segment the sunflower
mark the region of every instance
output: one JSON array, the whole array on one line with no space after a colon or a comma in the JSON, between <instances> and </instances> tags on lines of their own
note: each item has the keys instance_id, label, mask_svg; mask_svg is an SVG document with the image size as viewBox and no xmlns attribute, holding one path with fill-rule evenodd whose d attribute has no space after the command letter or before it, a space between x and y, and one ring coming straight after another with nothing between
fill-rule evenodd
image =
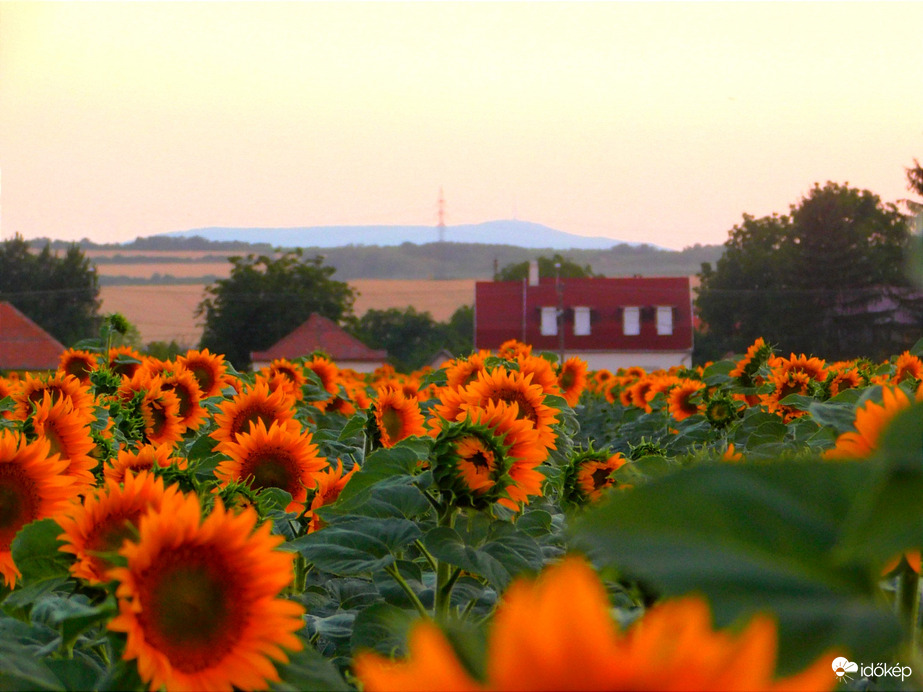
<instances>
[{"instance_id":1,"label":"sunflower","mask_svg":"<svg viewBox=\"0 0 923 692\"><path fill-rule=\"evenodd\" d=\"M91 455L96 446L91 434L90 424L94 419L74 409L70 399L66 398L53 399L51 392L45 390L41 401L30 420L36 436L48 440L51 454L57 454L68 464L64 473L74 479L74 493L83 493L95 484L95 478L92 471L98 464L98 460Z\"/></svg>"},{"instance_id":2,"label":"sunflower","mask_svg":"<svg viewBox=\"0 0 923 692\"><path fill-rule=\"evenodd\" d=\"M774 374L797 373L806 373L810 378L819 382L823 382L827 376L828 370L825 366L825 361L814 357L808 357L803 354L796 356L793 352L788 359L781 357L773 356L767 361L771 371L771 376Z\"/></svg>"},{"instance_id":3,"label":"sunflower","mask_svg":"<svg viewBox=\"0 0 923 692\"><path fill-rule=\"evenodd\" d=\"M203 398L208 398L220 394L223 386L230 378L226 375L227 368L224 355L210 353L207 348L202 350L190 350L184 355L178 356L176 360L194 375L199 385Z\"/></svg>"},{"instance_id":4,"label":"sunflower","mask_svg":"<svg viewBox=\"0 0 923 692\"><path fill-rule=\"evenodd\" d=\"M558 377L558 384L562 395L570 406L576 406L582 393L587 386L587 362L577 357L568 358L562 365Z\"/></svg>"},{"instance_id":5,"label":"sunflower","mask_svg":"<svg viewBox=\"0 0 923 692\"><path fill-rule=\"evenodd\" d=\"M427 434L423 424L425 420L418 401L415 397L411 398L406 397L402 391L394 388L386 388L379 391L373 406L375 424L380 436L382 446L391 447L401 440L413 436L422 436Z\"/></svg>"},{"instance_id":6,"label":"sunflower","mask_svg":"<svg viewBox=\"0 0 923 692\"><path fill-rule=\"evenodd\" d=\"M705 402L704 411L706 418L713 427L720 429L729 426L738 416L739 412L738 407L732 398L725 394L715 394Z\"/></svg>"},{"instance_id":7,"label":"sunflower","mask_svg":"<svg viewBox=\"0 0 923 692\"><path fill-rule=\"evenodd\" d=\"M532 346L524 343L516 339L509 339L501 344L497 353L498 357L509 360L514 360L519 356L529 356L532 352Z\"/></svg>"},{"instance_id":8,"label":"sunflower","mask_svg":"<svg viewBox=\"0 0 923 692\"><path fill-rule=\"evenodd\" d=\"M909 569L919 575L923 566L923 559L919 550L908 550L901 553L888 562L881 570L881 575L884 576L894 571L904 561Z\"/></svg>"},{"instance_id":9,"label":"sunflower","mask_svg":"<svg viewBox=\"0 0 923 692\"><path fill-rule=\"evenodd\" d=\"M339 370L336 364L328 358L316 355L309 361L305 362L304 368L313 372L319 379L325 391L332 395L336 395L339 390L338 386L340 381Z\"/></svg>"},{"instance_id":10,"label":"sunflower","mask_svg":"<svg viewBox=\"0 0 923 692\"><path fill-rule=\"evenodd\" d=\"M163 387L163 380L158 377L150 381L146 387L146 393L141 401L140 408L145 424L144 432L146 440L150 443L155 445L174 444L182 439L184 428L180 414L180 400L176 393L171 389Z\"/></svg>"},{"instance_id":11,"label":"sunflower","mask_svg":"<svg viewBox=\"0 0 923 692\"><path fill-rule=\"evenodd\" d=\"M790 394L810 395L813 388L817 387L816 381L809 373L804 371L779 369L772 371L769 376L769 382L774 389L769 393L760 395L760 399L770 413L778 413L783 416L783 421L788 422L794 418L806 415L807 411L800 411L780 402Z\"/></svg>"},{"instance_id":12,"label":"sunflower","mask_svg":"<svg viewBox=\"0 0 923 692\"><path fill-rule=\"evenodd\" d=\"M75 376L59 372L49 376L34 377L28 372L13 395L16 405L14 412L14 417L19 420L26 420L32 412L34 406L41 402L46 391L50 393L54 400L65 398L70 399L73 409L87 416L94 417L95 405L94 397L88 385L84 385Z\"/></svg>"},{"instance_id":13,"label":"sunflower","mask_svg":"<svg viewBox=\"0 0 923 692\"><path fill-rule=\"evenodd\" d=\"M899 383L907 379L912 379L919 380L923 379L923 362L920 358L906 351L896 358L894 365L894 373L891 380L895 383Z\"/></svg>"},{"instance_id":14,"label":"sunflower","mask_svg":"<svg viewBox=\"0 0 923 692\"><path fill-rule=\"evenodd\" d=\"M553 427L557 422L558 410L543 403L545 396L541 386L531 383L531 375L524 376L517 372L498 367L489 372L481 372L475 381L465 388L466 401L477 406L484 406L487 401L517 403L518 416L532 422L539 435L541 443L549 449L555 449L556 432Z\"/></svg>"},{"instance_id":15,"label":"sunflower","mask_svg":"<svg viewBox=\"0 0 923 692\"><path fill-rule=\"evenodd\" d=\"M360 470L359 464L354 464L350 471L344 475L342 461L338 459L336 468L331 466L315 475L315 491L308 511L306 515L310 520L307 532L314 532L324 526L324 522L315 512L321 507L334 503L351 477Z\"/></svg>"},{"instance_id":16,"label":"sunflower","mask_svg":"<svg viewBox=\"0 0 923 692\"><path fill-rule=\"evenodd\" d=\"M701 381L690 379L683 379L680 383L670 390L668 397L668 409L670 414L676 421L680 421L695 415L700 412L699 404L692 401L695 396L705 391L705 384Z\"/></svg>"},{"instance_id":17,"label":"sunflower","mask_svg":"<svg viewBox=\"0 0 923 692\"><path fill-rule=\"evenodd\" d=\"M616 482L610 475L629 461L620 453L609 454L606 450L596 451L591 449L574 455L565 473L565 492L569 499L578 504L582 504L599 501L607 489L618 486Z\"/></svg>"},{"instance_id":18,"label":"sunflower","mask_svg":"<svg viewBox=\"0 0 923 692\"><path fill-rule=\"evenodd\" d=\"M591 390L598 393L601 393L605 391L608 381L614 376L612 372L607 369L602 369L593 371L588 374L588 385Z\"/></svg>"},{"instance_id":19,"label":"sunflower","mask_svg":"<svg viewBox=\"0 0 923 692\"><path fill-rule=\"evenodd\" d=\"M856 410L854 424L855 431L850 431L840 434L833 448L826 451L825 458L836 459L866 458L876 449L882 432L893 418L911 405L911 399L901 388L884 387L882 391L882 404L870 400Z\"/></svg>"},{"instance_id":20,"label":"sunflower","mask_svg":"<svg viewBox=\"0 0 923 692\"><path fill-rule=\"evenodd\" d=\"M829 393L831 397L835 396L842 391L848 389L857 388L863 385L863 379L862 375L855 367L845 368L837 368L831 367L830 372L832 375L829 382Z\"/></svg>"},{"instance_id":21,"label":"sunflower","mask_svg":"<svg viewBox=\"0 0 923 692\"><path fill-rule=\"evenodd\" d=\"M719 459L724 462L740 462L744 460L742 453L735 450L735 445L732 443L728 443L727 447Z\"/></svg>"},{"instance_id":22,"label":"sunflower","mask_svg":"<svg viewBox=\"0 0 923 692\"><path fill-rule=\"evenodd\" d=\"M13 561L11 550L12 541L23 526L39 519L53 516L67 509L71 503L73 478L64 474L68 462L57 455L49 456L50 442L43 438L30 443L10 430L0 430L0 571L7 586L12 588L20 574Z\"/></svg>"},{"instance_id":23,"label":"sunflower","mask_svg":"<svg viewBox=\"0 0 923 692\"><path fill-rule=\"evenodd\" d=\"M517 511L532 496L541 495L544 476L537 468L547 457L548 453L531 421L518 417L518 406L514 403L488 401L483 407L466 403L455 421L442 421L431 455L434 475L439 486L450 499L464 505L484 507L495 501Z\"/></svg>"},{"instance_id":24,"label":"sunflower","mask_svg":"<svg viewBox=\"0 0 923 692\"><path fill-rule=\"evenodd\" d=\"M270 393L268 384L261 380L231 399L218 405L221 412L215 414L214 419L217 426L210 436L219 443L219 448L226 443L235 443L237 434L248 432L257 421L262 421L268 428L275 420L296 430L300 430L300 424L294 420L294 401L285 391L280 390Z\"/></svg>"},{"instance_id":25,"label":"sunflower","mask_svg":"<svg viewBox=\"0 0 923 692\"><path fill-rule=\"evenodd\" d=\"M104 467L103 471L105 480L121 483L134 473L146 471L153 471L154 467L165 468L175 465L181 469L187 468L188 462L185 457L177 456L171 456L174 452L172 445L166 444L158 445L144 444L135 452L125 449L119 450L117 457Z\"/></svg>"},{"instance_id":26,"label":"sunflower","mask_svg":"<svg viewBox=\"0 0 923 692\"><path fill-rule=\"evenodd\" d=\"M175 368L170 372L162 376L161 383L161 389L165 391L172 391L176 394L179 404L178 414L182 428L190 430L197 430L207 418L207 413L201 404L202 394L199 384L193 373L182 366Z\"/></svg>"},{"instance_id":27,"label":"sunflower","mask_svg":"<svg viewBox=\"0 0 923 692\"><path fill-rule=\"evenodd\" d=\"M179 492L176 485L165 490L163 480L155 477L145 470L137 475L130 473L124 478L124 487L119 480L107 479L105 487L86 498L82 504L76 505L56 519L63 532L59 539L65 544L59 549L63 552L73 553L77 560L69 567L72 574L93 584L97 584L108 581L107 573L113 566L105 554L117 552L124 540L133 538L136 534L141 516L150 511L158 511L165 495Z\"/></svg>"},{"instance_id":28,"label":"sunflower","mask_svg":"<svg viewBox=\"0 0 923 692\"><path fill-rule=\"evenodd\" d=\"M286 383L291 394L296 401L302 401L304 396L302 388L307 382L303 367L283 358L273 359L270 364L260 370L260 374L270 381L277 376L281 376Z\"/></svg>"},{"instance_id":29,"label":"sunflower","mask_svg":"<svg viewBox=\"0 0 923 692\"><path fill-rule=\"evenodd\" d=\"M746 387L753 387L759 384L757 373L762 365L773 355L771 346L767 345L762 337L758 337L754 342L747 350L745 355L737 362L735 368L728 374L732 377L738 378L741 384Z\"/></svg>"},{"instance_id":30,"label":"sunflower","mask_svg":"<svg viewBox=\"0 0 923 692\"><path fill-rule=\"evenodd\" d=\"M485 356L480 353L474 353L464 359L456 359L447 363L445 367L446 371L446 387L451 388L461 388L466 386L477 377L478 373L486 369L485 362Z\"/></svg>"},{"instance_id":31,"label":"sunflower","mask_svg":"<svg viewBox=\"0 0 923 692\"><path fill-rule=\"evenodd\" d=\"M218 499L212 512L203 520L197 496L179 494L164 498L159 512L150 512L141 518L137 542L126 542L120 551L128 564L108 573L119 582L116 593L120 614L109 623L110 630L127 633L124 659L137 660L138 673L151 690L201 690L266 689L269 682L280 680L272 661L287 662L286 650L297 651L303 647L296 633L303 625L303 607L279 595L293 580L293 554L274 549L285 539L270 534L271 521L257 527L258 514L251 508L230 514Z\"/></svg>"},{"instance_id":32,"label":"sunflower","mask_svg":"<svg viewBox=\"0 0 923 692\"><path fill-rule=\"evenodd\" d=\"M608 594L596 574L582 559L568 558L550 567L535 580L516 579L504 595L488 632L486 665L482 681L475 678L459 660L451 644L435 623L426 620L415 625L408 636L409 659L398 664L376 653L362 652L355 657L354 669L366 692L412 689L475 690L648 690L669 689L716 690L831 689L836 679L825 656L795 676L776 681L773 676L777 647L776 623L769 617L755 616L739 634L713 629L708 603L696 596L656 604L627 630L621 632L610 615Z\"/></svg>"},{"instance_id":33,"label":"sunflower","mask_svg":"<svg viewBox=\"0 0 923 692\"><path fill-rule=\"evenodd\" d=\"M110 348L107 355L109 368L115 373L124 377L131 378L141 366L144 356L138 350L128 346L115 347Z\"/></svg>"},{"instance_id":34,"label":"sunflower","mask_svg":"<svg viewBox=\"0 0 923 692\"><path fill-rule=\"evenodd\" d=\"M562 395L558 376L553 365L546 358L530 355L520 355L514 359L518 366L518 370L523 377L531 374L531 382L540 386L544 394Z\"/></svg>"},{"instance_id":35,"label":"sunflower","mask_svg":"<svg viewBox=\"0 0 923 692\"><path fill-rule=\"evenodd\" d=\"M226 484L231 481L250 481L253 489L276 487L287 491L293 498L286 510L296 512L303 510L307 495L307 489L315 486L318 473L327 466L326 458L318 456L318 447L313 443L311 433L298 431L283 423L273 422L268 429L261 419L246 433L237 434L236 441L223 444L222 450L230 459L219 463L214 472L216 477Z\"/></svg>"},{"instance_id":36,"label":"sunflower","mask_svg":"<svg viewBox=\"0 0 923 692\"><path fill-rule=\"evenodd\" d=\"M89 377L90 373L96 370L98 364L97 355L89 351L71 348L64 351L61 355L59 361L58 372L76 377L82 384L89 384Z\"/></svg>"}]
</instances>

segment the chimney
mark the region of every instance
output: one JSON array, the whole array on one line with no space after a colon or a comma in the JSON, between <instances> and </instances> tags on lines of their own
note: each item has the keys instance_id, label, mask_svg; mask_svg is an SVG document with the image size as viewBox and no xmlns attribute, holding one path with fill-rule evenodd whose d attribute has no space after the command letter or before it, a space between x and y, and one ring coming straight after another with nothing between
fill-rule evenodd
<instances>
[{"instance_id":1,"label":"chimney","mask_svg":"<svg viewBox=\"0 0 923 692\"><path fill-rule=\"evenodd\" d=\"M531 260L529 263L529 286L535 286L539 285L539 265L537 260Z\"/></svg>"}]
</instances>

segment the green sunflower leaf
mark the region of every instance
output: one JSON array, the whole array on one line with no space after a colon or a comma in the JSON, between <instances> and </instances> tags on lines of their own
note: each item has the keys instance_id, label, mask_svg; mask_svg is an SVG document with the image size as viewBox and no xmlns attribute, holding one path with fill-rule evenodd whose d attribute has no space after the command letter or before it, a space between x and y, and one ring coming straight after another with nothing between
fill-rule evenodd
<instances>
[{"instance_id":1,"label":"green sunflower leaf","mask_svg":"<svg viewBox=\"0 0 923 692\"><path fill-rule=\"evenodd\" d=\"M277 666L280 678L279 682L270 683L270 688L276 692L298 692L302 690L310 690L318 692L347 692L351 689L333 663L308 645L298 652L291 654L287 664Z\"/></svg>"},{"instance_id":2,"label":"green sunflower leaf","mask_svg":"<svg viewBox=\"0 0 923 692\"><path fill-rule=\"evenodd\" d=\"M284 544L279 549L298 552L322 571L344 576L366 574L383 569L394 562L397 554L405 547L421 537L422 533L415 522L398 518L382 518L350 517L341 520L320 530Z\"/></svg>"},{"instance_id":3,"label":"green sunflower leaf","mask_svg":"<svg viewBox=\"0 0 923 692\"><path fill-rule=\"evenodd\" d=\"M697 592L707 596L719 627L767 610L778 618L780 635L779 670L785 674L799 669L834 646L862 660L878 660L894 653L901 640L900 626L893 613L881 607L878 580L880 566L866 556L852 554L845 560L840 548L847 519L873 476L869 464L809 462L778 462L742 465L707 464L658 478L631 491L611 494L601 506L589 510L571 527L575 545L599 564L614 566L662 595L675 596Z\"/></svg>"},{"instance_id":4,"label":"green sunflower leaf","mask_svg":"<svg viewBox=\"0 0 923 692\"><path fill-rule=\"evenodd\" d=\"M59 548L65 544L57 539L62 533L62 528L52 519L48 518L33 522L23 527L12 541L11 551L14 562L22 575L22 584L28 584L34 581L68 575L72 558L69 554L60 552Z\"/></svg>"}]
</instances>

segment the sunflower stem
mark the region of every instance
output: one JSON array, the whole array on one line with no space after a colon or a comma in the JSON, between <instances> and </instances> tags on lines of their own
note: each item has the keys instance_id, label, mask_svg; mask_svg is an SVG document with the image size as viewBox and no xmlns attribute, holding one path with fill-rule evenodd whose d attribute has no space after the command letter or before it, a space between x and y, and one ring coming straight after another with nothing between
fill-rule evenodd
<instances>
[{"instance_id":1,"label":"sunflower stem","mask_svg":"<svg viewBox=\"0 0 923 692\"><path fill-rule=\"evenodd\" d=\"M920 577L906 561L906 559L902 559L901 570L899 577L898 600L898 607L899 615L911 639L914 649L919 639L919 604L920 600L919 591Z\"/></svg>"},{"instance_id":2,"label":"sunflower stem","mask_svg":"<svg viewBox=\"0 0 923 692\"><path fill-rule=\"evenodd\" d=\"M436 586L434 598L434 614L437 619L443 621L447 618L450 604L451 592L453 586L459 575L452 575L452 565L442 560L438 560L436 572ZM450 505L445 508L439 517L438 523L439 527L453 528L457 511L455 507Z\"/></svg>"},{"instance_id":3,"label":"sunflower stem","mask_svg":"<svg viewBox=\"0 0 923 692\"><path fill-rule=\"evenodd\" d=\"M422 603L417 595L400 573L395 563L385 567L385 571L392 576L409 597L414 606L424 619L430 619L428 611Z\"/></svg>"},{"instance_id":4,"label":"sunflower stem","mask_svg":"<svg viewBox=\"0 0 923 692\"><path fill-rule=\"evenodd\" d=\"M438 569L437 561L433 556L426 548L420 539L416 539L414 543L417 548L421 553L428 563L433 571L435 573Z\"/></svg>"},{"instance_id":5,"label":"sunflower stem","mask_svg":"<svg viewBox=\"0 0 923 692\"><path fill-rule=\"evenodd\" d=\"M294 594L300 594L304 593L306 583L306 579L308 570L304 556L300 554L296 554L295 565L295 575Z\"/></svg>"}]
</instances>

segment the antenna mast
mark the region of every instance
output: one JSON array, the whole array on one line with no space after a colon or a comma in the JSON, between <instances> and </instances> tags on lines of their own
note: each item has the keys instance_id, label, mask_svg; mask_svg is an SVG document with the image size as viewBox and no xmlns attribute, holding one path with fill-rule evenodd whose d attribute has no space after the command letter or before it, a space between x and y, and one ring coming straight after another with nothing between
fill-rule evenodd
<instances>
[{"instance_id":1,"label":"antenna mast","mask_svg":"<svg viewBox=\"0 0 923 692\"><path fill-rule=\"evenodd\" d=\"M438 213L438 238L439 242L444 242L445 236L445 201L442 187L440 187L439 196L437 203Z\"/></svg>"}]
</instances>

